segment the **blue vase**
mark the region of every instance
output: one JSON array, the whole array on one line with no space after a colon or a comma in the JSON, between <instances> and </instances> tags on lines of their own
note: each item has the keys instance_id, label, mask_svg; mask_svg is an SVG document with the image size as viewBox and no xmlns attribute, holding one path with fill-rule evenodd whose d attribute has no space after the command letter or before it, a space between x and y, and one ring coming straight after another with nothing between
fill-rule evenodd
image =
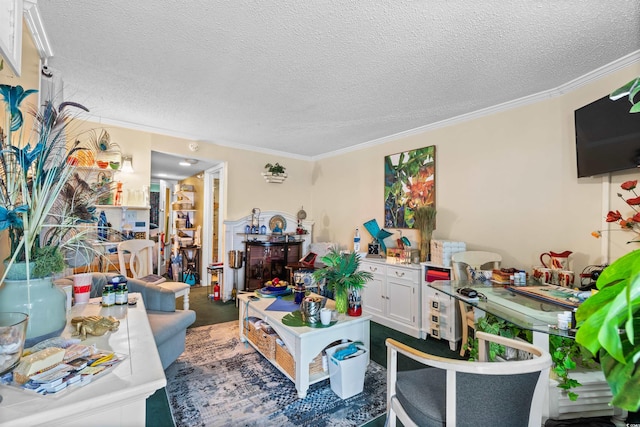
<instances>
[{"instance_id":1,"label":"blue vase","mask_svg":"<svg viewBox=\"0 0 640 427\"><path fill-rule=\"evenodd\" d=\"M57 336L63 331L66 325L66 295L64 291L53 283L52 278L21 280L5 280L0 289L0 312L19 312L27 314L29 318L27 328L25 347L29 347L45 339Z\"/></svg>"}]
</instances>

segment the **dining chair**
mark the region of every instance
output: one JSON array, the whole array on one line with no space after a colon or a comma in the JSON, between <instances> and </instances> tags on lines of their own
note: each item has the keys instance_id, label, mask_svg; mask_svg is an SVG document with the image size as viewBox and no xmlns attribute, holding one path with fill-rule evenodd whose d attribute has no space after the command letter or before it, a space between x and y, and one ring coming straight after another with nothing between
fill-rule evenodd
<instances>
[{"instance_id":1,"label":"dining chair","mask_svg":"<svg viewBox=\"0 0 640 427\"><path fill-rule=\"evenodd\" d=\"M538 427L542 424L542 414L545 394L549 384L549 371L552 361L549 353L529 343L479 331L476 335L479 345L478 361L451 359L424 353L390 338L386 339L387 353L387 426L395 427L397 419L405 426L448 426L469 427L500 426L504 425ZM514 360L488 361L489 343L496 343L516 350L530 358L526 360ZM397 371L398 353L425 365L424 368L406 371Z\"/></svg>"},{"instance_id":2,"label":"dining chair","mask_svg":"<svg viewBox=\"0 0 640 427\"><path fill-rule=\"evenodd\" d=\"M452 262L452 278L455 280L463 280L468 278L467 266L475 270L481 270L484 265L492 264L491 269L499 268L502 259L501 255L492 252L480 251L465 251L452 254L451 258ZM459 304L461 317L462 339L461 344L460 355L464 357L469 336L468 333L471 327L475 332L475 314L472 306L459 299Z\"/></svg>"},{"instance_id":3,"label":"dining chair","mask_svg":"<svg viewBox=\"0 0 640 427\"><path fill-rule=\"evenodd\" d=\"M153 274L153 254L156 242L145 239L134 239L120 242L117 246L118 257L120 272L123 276L141 280L155 284L161 288L167 289L173 291L176 298L183 297L183 310L189 310L189 301L190 285L182 282L169 282L163 277Z\"/></svg>"}]
</instances>

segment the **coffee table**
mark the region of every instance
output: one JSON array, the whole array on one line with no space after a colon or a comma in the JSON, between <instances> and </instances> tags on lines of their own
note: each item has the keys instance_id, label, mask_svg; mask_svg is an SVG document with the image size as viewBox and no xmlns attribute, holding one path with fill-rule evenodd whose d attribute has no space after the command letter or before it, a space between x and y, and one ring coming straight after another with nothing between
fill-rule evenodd
<instances>
[{"instance_id":1,"label":"coffee table","mask_svg":"<svg viewBox=\"0 0 640 427\"><path fill-rule=\"evenodd\" d=\"M324 328L314 328L306 326L296 327L287 326L282 323L282 318L289 312L266 310L276 300L273 298L260 298L256 301L249 298L254 294L241 294L237 297L239 301L239 328L241 341L249 343L259 351L247 338L244 333L243 322L248 316L253 316L263 319L276 331L291 353L295 362L295 378L291 377L275 360L267 359L294 383L300 399L306 397L309 385L329 378L328 372L309 375L309 364L321 351L334 341L345 339L352 341L361 341L366 349L370 349L370 316L365 315L354 317L339 313L337 321L334 325ZM334 300L327 300L326 307L332 309L336 306ZM366 354L369 363L369 350Z\"/></svg>"}]
</instances>

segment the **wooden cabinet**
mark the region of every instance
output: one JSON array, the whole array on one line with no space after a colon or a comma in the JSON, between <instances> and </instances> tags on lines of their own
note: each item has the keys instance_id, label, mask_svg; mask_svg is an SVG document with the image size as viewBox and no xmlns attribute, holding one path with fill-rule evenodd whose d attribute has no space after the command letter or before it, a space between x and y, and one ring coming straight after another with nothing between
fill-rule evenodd
<instances>
[{"instance_id":1,"label":"wooden cabinet","mask_svg":"<svg viewBox=\"0 0 640 427\"><path fill-rule=\"evenodd\" d=\"M420 337L420 321L421 317L420 296L420 267L416 265L395 265L387 264L383 261L371 260L362 260L359 269L373 273L373 279L366 284L362 291L362 303L364 313L372 316L372 320L391 328L416 337Z\"/></svg>"},{"instance_id":2,"label":"wooden cabinet","mask_svg":"<svg viewBox=\"0 0 640 427\"><path fill-rule=\"evenodd\" d=\"M257 241L245 241L245 254L246 258L245 267L245 291L250 291L258 289L264 286L264 283L277 277L281 280L289 281L289 273L285 267L289 264L298 263L301 257L302 245L302 241L287 241L279 242Z\"/></svg>"}]
</instances>

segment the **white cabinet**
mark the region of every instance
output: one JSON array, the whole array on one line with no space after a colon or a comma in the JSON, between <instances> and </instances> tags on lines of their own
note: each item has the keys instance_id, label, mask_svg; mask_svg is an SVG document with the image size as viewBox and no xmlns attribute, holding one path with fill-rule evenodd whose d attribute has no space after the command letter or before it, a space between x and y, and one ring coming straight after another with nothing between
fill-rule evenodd
<instances>
[{"instance_id":1,"label":"white cabinet","mask_svg":"<svg viewBox=\"0 0 640 427\"><path fill-rule=\"evenodd\" d=\"M365 259L360 262L360 270L373 273L373 279L366 284L362 291L362 303L364 313L372 316L372 320L391 328L416 337L420 337L420 267L416 265L409 265L403 266L387 264L383 261Z\"/></svg>"},{"instance_id":2,"label":"white cabinet","mask_svg":"<svg viewBox=\"0 0 640 427\"><path fill-rule=\"evenodd\" d=\"M459 318L460 314L459 305L456 299L450 296L428 286L429 282L435 280L448 280L450 277L450 268L426 263L422 263L422 308L423 312L421 330L421 337L426 339L429 335L433 338L448 340L451 351L456 351L457 343L461 338L461 331Z\"/></svg>"}]
</instances>

